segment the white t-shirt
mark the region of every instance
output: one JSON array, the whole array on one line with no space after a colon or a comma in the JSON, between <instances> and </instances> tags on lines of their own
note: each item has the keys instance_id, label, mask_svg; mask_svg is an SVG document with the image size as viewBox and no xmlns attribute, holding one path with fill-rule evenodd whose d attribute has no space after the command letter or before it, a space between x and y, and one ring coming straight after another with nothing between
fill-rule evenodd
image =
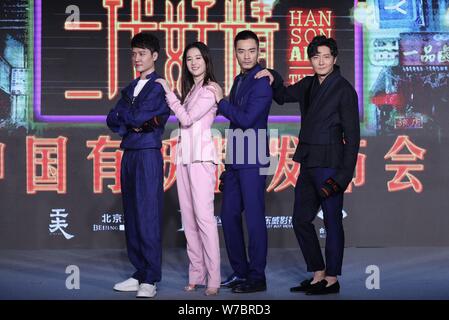
<instances>
[{"instance_id":1,"label":"white t-shirt","mask_svg":"<svg viewBox=\"0 0 449 320\"><path fill-rule=\"evenodd\" d=\"M147 79L143 80L139 80L135 88L134 87L134 91L133 95L134 97L138 96L138 95L142 89L149 80L150 79Z\"/></svg>"}]
</instances>

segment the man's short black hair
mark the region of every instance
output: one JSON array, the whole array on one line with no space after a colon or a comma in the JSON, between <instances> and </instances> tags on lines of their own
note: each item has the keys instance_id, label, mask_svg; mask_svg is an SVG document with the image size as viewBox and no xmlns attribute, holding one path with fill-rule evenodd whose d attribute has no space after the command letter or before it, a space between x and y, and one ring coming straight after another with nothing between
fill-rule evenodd
<instances>
[{"instance_id":1,"label":"man's short black hair","mask_svg":"<svg viewBox=\"0 0 449 320\"><path fill-rule=\"evenodd\" d=\"M153 35L153 34L146 32L140 32L133 37L131 41L131 48L139 48L146 49L150 50L153 54L155 52L159 53L160 47L158 38Z\"/></svg>"},{"instance_id":2,"label":"man's short black hair","mask_svg":"<svg viewBox=\"0 0 449 320\"><path fill-rule=\"evenodd\" d=\"M258 48L259 46L259 41L258 37L253 31L247 30L243 30L237 34L234 40L234 48L236 48L237 44L238 41L241 40L254 39L256 42Z\"/></svg>"},{"instance_id":3,"label":"man's short black hair","mask_svg":"<svg viewBox=\"0 0 449 320\"><path fill-rule=\"evenodd\" d=\"M333 57L337 57L338 53L338 50L336 41L332 38L328 38L323 35L319 35L321 36L315 36L310 43L307 48L307 52L309 59L318 54L318 47L321 46L326 46L330 48L331 54Z\"/></svg>"}]
</instances>

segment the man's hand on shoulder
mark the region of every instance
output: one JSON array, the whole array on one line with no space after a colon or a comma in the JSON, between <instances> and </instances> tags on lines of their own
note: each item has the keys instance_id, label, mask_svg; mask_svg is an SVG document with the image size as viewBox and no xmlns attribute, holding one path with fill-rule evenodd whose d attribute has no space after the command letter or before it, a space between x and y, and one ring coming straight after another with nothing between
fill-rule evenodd
<instances>
[{"instance_id":1,"label":"man's hand on shoulder","mask_svg":"<svg viewBox=\"0 0 449 320\"><path fill-rule=\"evenodd\" d=\"M256 79L259 79L264 77L268 77L269 79L270 87L274 81L274 77L271 72L267 69L264 69L260 71L256 73L257 74L253 77Z\"/></svg>"}]
</instances>

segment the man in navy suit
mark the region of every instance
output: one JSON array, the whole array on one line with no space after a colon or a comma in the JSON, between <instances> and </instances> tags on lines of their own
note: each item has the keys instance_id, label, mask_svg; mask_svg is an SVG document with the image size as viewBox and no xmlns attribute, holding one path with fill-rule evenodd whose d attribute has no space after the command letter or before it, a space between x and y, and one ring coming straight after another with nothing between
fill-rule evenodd
<instances>
[{"instance_id":1,"label":"man in navy suit","mask_svg":"<svg viewBox=\"0 0 449 320\"><path fill-rule=\"evenodd\" d=\"M267 123L272 97L272 91L268 78L254 79L255 74L263 69L258 63L259 40L256 34L248 29L237 34L234 40L234 47L241 72L234 80L229 101L224 99L222 90L217 84L213 84L218 106L218 112L231 121L227 136L226 170L222 181L224 185L221 218L227 251L231 266L234 272L226 281L222 282L222 286L232 288L233 293L246 293L266 290L266 282L265 273L267 250L267 232L265 218L265 188L266 176L263 171L270 165L268 144ZM245 218L248 234L248 258L247 256L242 223L242 214L245 210Z\"/></svg>"},{"instance_id":2,"label":"man in navy suit","mask_svg":"<svg viewBox=\"0 0 449 320\"><path fill-rule=\"evenodd\" d=\"M150 33L139 33L134 36L131 42L133 65L140 74L140 77L131 82L122 92L122 97L107 116L107 124L111 130L122 136L121 148L124 152L121 164L121 184L125 223L125 228L128 256L136 270L130 278L115 285L114 290L119 291L137 291L137 298L148 298L156 296L156 284L161 278L161 227L163 207L163 162L161 152L163 130L170 113L165 100L165 92L161 85L154 81L160 77L155 71L155 61L157 60L160 46L157 38Z\"/></svg>"},{"instance_id":3,"label":"man in navy suit","mask_svg":"<svg viewBox=\"0 0 449 320\"><path fill-rule=\"evenodd\" d=\"M295 201L292 221L295 233L307 265L307 270L314 273L313 278L304 280L297 286L291 288L291 292L305 292L309 295L339 293L340 287L337 276L341 274L344 246L344 233L342 219L343 200L344 192L352 179L357 160L360 138L358 103L357 94L353 87L340 73L340 68L336 64L338 52L337 45L334 39L323 36L315 36L306 50L315 74L307 77L288 87L284 86L282 77L273 70L263 70L257 74L256 78L268 76L273 83L274 100L280 104L287 102L299 102L301 115L300 142L293 157L294 161L301 163L301 172L295 187ZM320 206L323 210L326 233L325 260L323 259L320 246L313 223Z\"/></svg>"}]
</instances>

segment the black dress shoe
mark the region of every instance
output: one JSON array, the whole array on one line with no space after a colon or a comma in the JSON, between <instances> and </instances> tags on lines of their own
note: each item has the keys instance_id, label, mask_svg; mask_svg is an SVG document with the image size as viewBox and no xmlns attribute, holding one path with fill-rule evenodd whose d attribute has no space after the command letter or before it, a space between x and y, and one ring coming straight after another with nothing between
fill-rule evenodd
<instances>
[{"instance_id":1,"label":"black dress shoe","mask_svg":"<svg viewBox=\"0 0 449 320\"><path fill-rule=\"evenodd\" d=\"M250 293L262 291L266 291L266 282L264 281L247 281L234 287L232 290L233 293Z\"/></svg>"},{"instance_id":2,"label":"black dress shoe","mask_svg":"<svg viewBox=\"0 0 449 320\"><path fill-rule=\"evenodd\" d=\"M232 275L226 280L222 282L221 283L221 287L232 288L233 288L238 285L243 283L247 280L244 278L242 278L235 275Z\"/></svg>"},{"instance_id":3,"label":"black dress shoe","mask_svg":"<svg viewBox=\"0 0 449 320\"><path fill-rule=\"evenodd\" d=\"M325 280L323 280L313 285L310 289L306 291L306 295L322 295L335 293L339 293L340 289L340 286L338 281L333 284L329 286L327 286L328 282Z\"/></svg>"},{"instance_id":4,"label":"black dress shoe","mask_svg":"<svg viewBox=\"0 0 449 320\"><path fill-rule=\"evenodd\" d=\"M290 288L290 291L293 292L305 292L311 288L314 284L312 286L311 282L313 281L313 278L309 279L308 279L301 282L299 286L294 287Z\"/></svg>"}]
</instances>

